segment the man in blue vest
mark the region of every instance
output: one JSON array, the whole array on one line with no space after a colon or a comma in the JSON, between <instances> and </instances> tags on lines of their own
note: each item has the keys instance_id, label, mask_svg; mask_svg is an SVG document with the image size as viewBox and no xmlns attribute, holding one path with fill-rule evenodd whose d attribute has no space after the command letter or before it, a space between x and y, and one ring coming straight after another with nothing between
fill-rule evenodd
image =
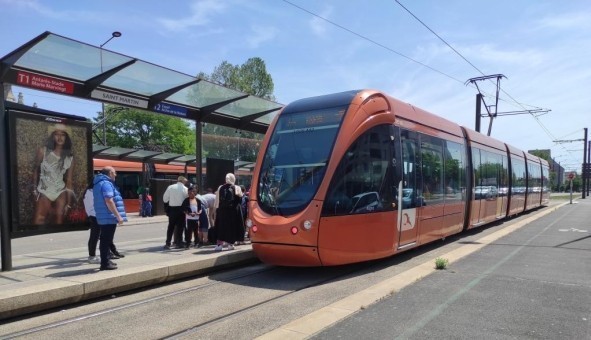
<instances>
[{"instance_id":1,"label":"man in blue vest","mask_svg":"<svg viewBox=\"0 0 591 340\"><path fill-rule=\"evenodd\" d=\"M123 200L121 195L115 184L116 172L113 167L108 166L103 168L99 174L95 176L93 183L94 183L93 196L97 222L101 229L100 240L100 249L101 263L100 270L112 270L117 269L117 265L110 260L110 248L113 243L114 236L117 225L121 225L127 221Z\"/></svg>"}]
</instances>

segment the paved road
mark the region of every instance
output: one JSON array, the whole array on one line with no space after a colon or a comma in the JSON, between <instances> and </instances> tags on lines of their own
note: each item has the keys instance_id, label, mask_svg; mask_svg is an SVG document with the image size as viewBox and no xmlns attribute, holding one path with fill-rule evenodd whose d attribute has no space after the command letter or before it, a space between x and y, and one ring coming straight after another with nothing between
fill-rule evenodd
<instances>
[{"instance_id":1,"label":"paved road","mask_svg":"<svg viewBox=\"0 0 591 340\"><path fill-rule=\"evenodd\" d=\"M580 200L578 204L568 205L496 241L477 252L451 265L447 270L437 272L403 289L392 296L366 308L313 337L317 339L487 339L591 339L591 200Z\"/></svg>"}]
</instances>

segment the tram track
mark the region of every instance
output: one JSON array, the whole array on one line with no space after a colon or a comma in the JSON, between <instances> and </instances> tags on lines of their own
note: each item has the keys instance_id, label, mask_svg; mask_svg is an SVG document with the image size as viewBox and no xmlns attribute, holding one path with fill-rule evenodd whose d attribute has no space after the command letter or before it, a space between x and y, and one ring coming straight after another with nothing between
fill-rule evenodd
<instances>
[{"instance_id":1,"label":"tram track","mask_svg":"<svg viewBox=\"0 0 591 340\"><path fill-rule=\"evenodd\" d=\"M187 295L206 290L220 285L255 279L259 276L269 275L275 278L283 277L290 280L292 288L256 302L212 317L179 330L169 335L160 336L159 338L171 339L190 338L206 329L221 323L230 321L234 318L241 317L250 312L266 308L269 305L309 289L322 286L328 283L379 269L380 266L384 266L383 261L364 263L323 270L319 268L314 269L316 274L324 272L324 276L317 276L312 280L308 277L299 279L294 281L292 275L298 275L295 271L303 272L302 268L273 267L262 264L237 269L238 273L224 278L190 287L116 306L103 309L58 321L7 334L0 335L0 339L13 339L25 337L46 337L45 335L61 328L78 327L77 324L84 324L93 320L108 317L115 314L121 313L148 305L155 304L172 299L182 299ZM272 289L279 290L282 284L278 282ZM88 305L99 301L95 301L82 304ZM42 316L51 313L42 313ZM264 276L259 279L264 281ZM245 274L243 270L249 270ZM272 274L278 272L277 276ZM186 279L190 281L194 279Z\"/></svg>"},{"instance_id":2,"label":"tram track","mask_svg":"<svg viewBox=\"0 0 591 340\"><path fill-rule=\"evenodd\" d=\"M276 301L298 293L304 290L314 288L336 280L341 279L354 274L369 270L379 265L375 262L368 266L363 266L362 269L357 268L361 265L353 265L348 267L354 267L354 269L346 270L342 273L329 277L318 282L313 283L294 290L260 302L250 306L240 309L219 317L212 319L166 337L163 339L180 339L186 337L190 337L200 331L209 326L223 321L227 321L234 317L255 309L263 307L271 303Z\"/></svg>"},{"instance_id":3,"label":"tram track","mask_svg":"<svg viewBox=\"0 0 591 340\"><path fill-rule=\"evenodd\" d=\"M41 326L22 331L4 335L0 335L0 340L17 338L35 333L90 319L102 316L108 314L150 303L157 302L157 301L200 290L222 283L235 281L249 276L253 276L265 272L270 272L276 269L265 265L256 265L263 267L262 269L248 273L235 275L226 279L223 281L214 281L196 286L144 299L130 303L127 303L120 306L104 309L100 311L94 312ZM83 304L90 304L94 302L90 301ZM130 295L129 291L126 295Z\"/></svg>"}]
</instances>

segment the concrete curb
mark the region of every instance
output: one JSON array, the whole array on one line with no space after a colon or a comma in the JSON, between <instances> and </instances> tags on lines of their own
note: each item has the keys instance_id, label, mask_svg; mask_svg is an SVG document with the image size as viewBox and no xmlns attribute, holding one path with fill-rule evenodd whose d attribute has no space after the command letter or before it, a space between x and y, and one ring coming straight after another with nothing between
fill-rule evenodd
<instances>
[{"instance_id":1,"label":"concrete curb","mask_svg":"<svg viewBox=\"0 0 591 340\"><path fill-rule=\"evenodd\" d=\"M239 250L220 254L214 257L186 257L161 263L123 268L112 271L98 271L94 269L84 274L66 277L38 277L25 273L19 275L29 276L27 281L18 281L13 285L5 285L0 293L0 320L49 309L121 292L203 274L227 268L257 261L254 251L250 250Z\"/></svg>"}]
</instances>

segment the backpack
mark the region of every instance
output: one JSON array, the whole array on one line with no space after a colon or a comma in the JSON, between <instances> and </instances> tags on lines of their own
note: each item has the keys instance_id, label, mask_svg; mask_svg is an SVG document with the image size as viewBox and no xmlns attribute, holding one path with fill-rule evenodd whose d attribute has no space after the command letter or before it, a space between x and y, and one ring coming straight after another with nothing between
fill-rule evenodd
<instances>
[{"instance_id":1,"label":"backpack","mask_svg":"<svg viewBox=\"0 0 591 340\"><path fill-rule=\"evenodd\" d=\"M229 208L233 207L234 203L235 191L234 185L227 184L221 186L219 191L219 207L225 208Z\"/></svg>"}]
</instances>

